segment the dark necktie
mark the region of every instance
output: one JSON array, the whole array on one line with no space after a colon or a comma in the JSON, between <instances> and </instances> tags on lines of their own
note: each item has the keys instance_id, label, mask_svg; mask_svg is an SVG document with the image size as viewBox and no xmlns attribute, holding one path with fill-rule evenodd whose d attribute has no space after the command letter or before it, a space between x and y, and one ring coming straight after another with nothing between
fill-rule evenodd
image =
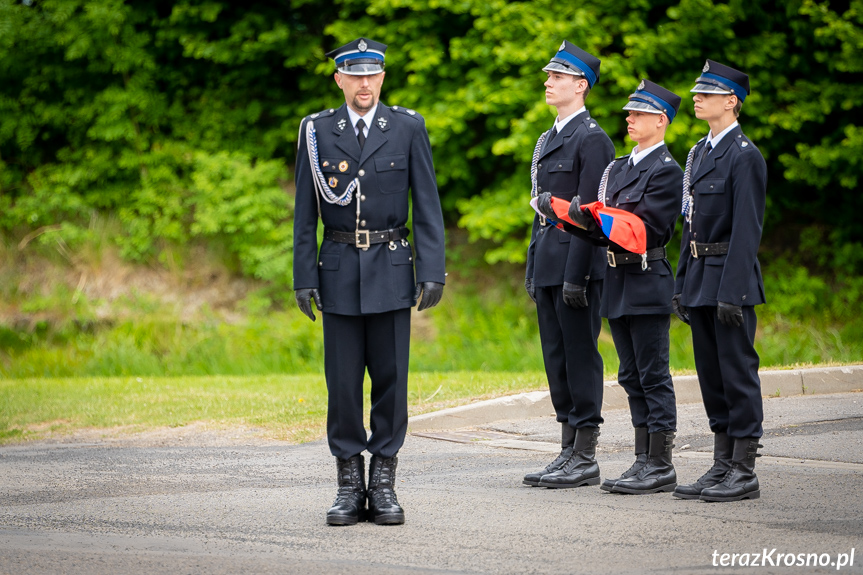
<instances>
[{"instance_id":1,"label":"dark necktie","mask_svg":"<svg viewBox=\"0 0 863 575\"><path fill-rule=\"evenodd\" d=\"M618 182L623 182L630 170L634 165L631 155L625 164L618 173L615 179Z\"/></svg>"},{"instance_id":2,"label":"dark necktie","mask_svg":"<svg viewBox=\"0 0 863 575\"><path fill-rule=\"evenodd\" d=\"M546 138L543 143L542 148L543 150L547 149L550 145L552 140L557 136L556 124L548 133Z\"/></svg>"},{"instance_id":3,"label":"dark necktie","mask_svg":"<svg viewBox=\"0 0 863 575\"><path fill-rule=\"evenodd\" d=\"M365 125L363 119L359 119L356 125L358 130L357 137L359 145L362 151L366 140L366 136L364 132Z\"/></svg>"},{"instance_id":4,"label":"dark necktie","mask_svg":"<svg viewBox=\"0 0 863 575\"><path fill-rule=\"evenodd\" d=\"M696 162L694 162L693 167L691 172L691 176L694 176L697 172L704 160L712 149L712 145L709 140L704 147Z\"/></svg>"}]
</instances>

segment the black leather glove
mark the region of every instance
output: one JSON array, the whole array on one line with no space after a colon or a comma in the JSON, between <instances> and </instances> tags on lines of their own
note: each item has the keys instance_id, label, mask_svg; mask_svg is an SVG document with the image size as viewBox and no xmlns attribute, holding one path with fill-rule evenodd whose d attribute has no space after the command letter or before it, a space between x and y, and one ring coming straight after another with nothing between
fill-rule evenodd
<instances>
[{"instance_id":1,"label":"black leather glove","mask_svg":"<svg viewBox=\"0 0 863 575\"><path fill-rule=\"evenodd\" d=\"M311 300L314 299L315 305L320 312L323 308L320 295L318 289L314 288L304 288L296 290L295 295L298 307L302 312L313 321L315 321L316 317L311 307Z\"/></svg>"},{"instance_id":2,"label":"black leather glove","mask_svg":"<svg viewBox=\"0 0 863 575\"><path fill-rule=\"evenodd\" d=\"M420 311L433 307L439 303L442 297L444 286L444 284L433 282L421 282L416 285L415 299L419 302L421 293L422 293L422 300L419 304L417 310Z\"/></svg>"},{"instance_id":3,"label":"black leather glove","mask_svg":"<svg viewBox=\"0 0 863 575\"><path fill-rule=\"evenodd\" d=\"M565 304L573 308L583 308L588 306L587 291L587 286L581 286L566 282L563 285L563 299Z\"/></svg>"},{"instance_id":4,"label":"black leather glove","mask_svg":"<svg viewBox=\"0 0 863 575\"><path fill-rule=\"evenodd\" d=\"M743 325L743 318L742 307L723 302L718 302L717 309L717 315L719 320L723 325L730 326L739 327Z\"/></svg>"},{"instance_id":5,"label":"black leather glove","mask_svg":"<svg viewBox=\"0 0 863 575\"><path fill-rule=\"evenodd\" d=\"M536 304L535 292L535 288L533 278L526 278L524 284L527 292L531 300Z\"/></svg>"},{"instance_id":6,"label":"black leather glove","mask_svg":"<svg viewBox=\"0 0 863 575\"><path fill-rule=\"evenodd\" d=\"M672 309L675 315L683 322L688 325L690 324L690 320L687 308L681 305L680 301L681 297L681 294L674 294L671 301Z\"/></svg>"},{"instance_id":7,"label":"black leather glove","mask_svg":"<svg viewBox=\"0 0 863 575\"><path fill-rule=\"evenodd\" d=\"M552 194L549 192L544 192L538 196L537 207L540 213L547 218L552 220L557 221L558 217L555 213L551 205L551 200Z\"/></svg>"},{"instance_id":8,"label":"black leather glove","mask_svg":"<svg viewBox=\"0 0 863 575\"><path fill-rule=\"evenodd\" d=\"M596 226L595 222L590 214L582 211L581 206L580 197L576 195L573 199L569 206L568 215L571 220L588 231L592 231Z\"/></svg>"}]
</instances>

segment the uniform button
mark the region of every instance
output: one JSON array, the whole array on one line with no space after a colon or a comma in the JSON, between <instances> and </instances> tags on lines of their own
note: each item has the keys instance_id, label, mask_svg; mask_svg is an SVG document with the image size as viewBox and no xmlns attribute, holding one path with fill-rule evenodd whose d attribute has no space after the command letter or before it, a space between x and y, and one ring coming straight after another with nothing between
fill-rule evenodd
<instances>
[{"instance_id":1,"label":"uniform button","mask_svg":"<svg viewBox=\"0 0 863 575\"><path fill-rule=\"evenodd\" d=\"M366 226L366 222L365 220L361 220L360 223L360 225L364 227Z\"/></svg>"},{"instance_id":2,"label":"uniform button","mask_svg":"<svg viewBox=\"0 0 863 575\"><path fill-rule=\"evenodd\" d=\"M747 296L745 295L742 296L742 300L743 300L745 301Z\"/></svg>"},{"instance_id":3,"label":"uniform button","mask_svg":"<svg viewBox=\"0 0 863 575\"><path fill-rule=\"evenodd\" d=\"M360 169L358 173L359 176L361 177L365 175L365 171L362 169Z\"/></svg>"},{"instance_id":4,"label":"uniform button","mask_svg":"<svg viewBox=\"0 0 863 575\"><path fill-rule=\"evenodd\" d=\"M541 168L542 166L542 164L538 164L538 166L536 167Z\"/></svg>"},{"instance_id":5,"label":"uniform button","mask_svg":"<svg viewBox=\"0 0 863 575\"><path fill-rule=\"evenodd\" d=\"M366 196L365 195L361 195L360 199L361 201L365 201L366 200Z\"/></svg>"},{"instance_id":6,"label":"uniform button","mask_svg":"<svg viewBox=\"0 0 863 575\"><path fill-rule=\"evenodd\" d=\"M322 262L319 262L318 266L319 265L320 268L322 266Z\"/></svg>"},{"instance_id":7,"label":"uniform button","mask_svg":"<svg viewBox=\"0 0 863 575\"><path fill-rule=\"evenodd\" d=\"M541 193L542 192L542 188L540 187L537 188L538 193Z\"/></svg>"},{"instance_id":8,"label":"uniform button","mask_svg":"<svg viewBox=\"0 0 863 575\"><path fill-rule=\"evenodd\" d=\"M585 280L589 280L590 278L589 274L588 276L585 276Z\"/></svg>"},{"instance_id":9,"label":"uniform button","mask_svg":"<svg viewBox=\"0 0 863 575\"><path fill-rule=\"evenodd\" d=\"M391 162L390 165L390 167L394 167L394 162Z\"/></svg>"},{"instance_id":10,"label":"uniform button","mask_svg":"<svg viewBox=\"0 0 863 575\"><path fill-rule=\"evenodd\" d=\"M368 247L364 247L363 246L362 251L368 251Z\"/></svg>"},{"instance_id":11,"label":"uniform button","mask_svg":"<svg viewBox=\"0 0 863 575\"><path fill-rule=\"evenodd\" d=\"M647 269L647 271L652 271L652 267L649 266Z\"/></svg>"},{"instance_id":12,"label":"uniform button","mask_svg":"<svg viewBox=\"0 0 863 575\"><path fill-rule=\"evenodd\" d=\"M412 261L412 257L409 257L409 261Z\"/></svg>"},{"instance_id":13,"label":"uniform button","mask_svg":"<svg viewBox=\"0 0 863 575\"><path fill-rule=\"evenodd\" d=\"M560 164L559 163L558 168L562 168L562 164Z\"/></svg>"}]
</instances>

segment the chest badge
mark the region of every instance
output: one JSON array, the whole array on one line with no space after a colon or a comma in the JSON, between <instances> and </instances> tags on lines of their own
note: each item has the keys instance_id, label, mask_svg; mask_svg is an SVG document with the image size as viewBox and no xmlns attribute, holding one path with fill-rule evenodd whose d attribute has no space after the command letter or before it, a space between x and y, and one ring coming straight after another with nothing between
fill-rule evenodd
<instances>
[{"instance_id":1,"label":"chest badge","mask_svg":"<svg viewBox=\"0 0 863 575\"><path fill-rule=\"evenodd\" d=\"M339 163L338 168L340 172L345 172L347 171L349 166L347 161L343 161Z\"/></svg>"},{"instance_id":2,"label":"chest badge","mask_svg":"<svg viewBox=\"0 0 863 575\"><path fill-rule=\"evenodd\" d=\"M379 126L381 130L385 129L387 125L387 119L383 117L379 117L377 121Z\"/></svg>"},{"instance_id":3,"label":"chest badge","mask_svg":"<svg viewBox=\"0 0 863 575\"><path fill-rule=\"evenodd\" d=\"M328 180L328 184L331 188L335 188L338 184L338 180L336 177L332 177Z\"/></svg>"}]
</instances>

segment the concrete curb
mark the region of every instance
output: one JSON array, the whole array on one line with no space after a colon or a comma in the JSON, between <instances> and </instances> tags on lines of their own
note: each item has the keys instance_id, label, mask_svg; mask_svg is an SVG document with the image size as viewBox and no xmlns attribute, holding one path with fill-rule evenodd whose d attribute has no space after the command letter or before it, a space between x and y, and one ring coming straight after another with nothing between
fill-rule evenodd
<instances>
[{"instance_id":1,"label":"concrete curb","mask_svg":"<svg viewBox=\"0 0 863 575\"><path fill-rule=\"evenodd\" d=\"M486 424L499 420L520 419L555 415L548 391L537 391L492 399L411 417L409 423L409 432L455 429ZM786 397L791 396L863 391L863 364L838 367L760 371L762 393L766 396ZM696 376L674 376L674 387L678 404L699 403L702 399ZM628 408L626 392L613 380L604 383L603 409L617 409Z\"/></svg>"}]
</instances>

